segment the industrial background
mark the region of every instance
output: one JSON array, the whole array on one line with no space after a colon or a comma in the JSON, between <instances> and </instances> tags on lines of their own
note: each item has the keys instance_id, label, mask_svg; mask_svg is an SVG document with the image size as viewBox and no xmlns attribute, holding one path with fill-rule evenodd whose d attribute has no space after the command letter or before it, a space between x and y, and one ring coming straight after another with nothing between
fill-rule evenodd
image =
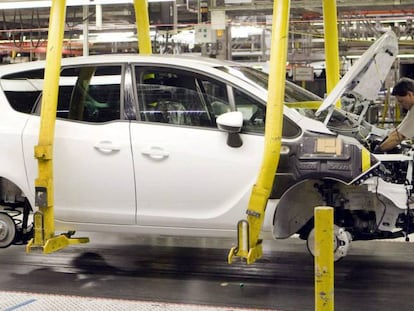
<instances>
[{"instance_id":1,"label":"industrial background","mask_svg":"<svg viewBox=\"0 0 414 311\"><path fill-rule=\"evenodd\" d=\"M285 311L312 310L314 295L314 261L297 238L271 243L265 242L265 252L262 261L248 266L241 263L228 265L226 261L228 247L234 240L160 236L153 237L110 235L109 240L93 234L94 241L86 246L75 245L64 252L51 254L45 257L40 254L24 254L23 244L0 250L0 264L5 272L0 278L0 310L181 310L185 311L274 310ZM191 54L244 63L264 71L269 71L273 6L272 0L148 0L152 54ZM393 127L401 121L401 115L395 98L390 96L390 89L401 76L414 77L414 0L337 0L337 24L341 77L345 74L367 49L389 29L397 35L399 52L377 98L366 114L367 121L382 127ZM412 243L404 244L399 241L356 242L353 255L335 265L336 310L384 311L393 308L403 311L414 310L412 298L414 260ZM62 58L91 55L125 53L139 54L136 18L132 0L67 0L66 16ZM289 21L289 41L287 55L286 78L322 97L327 97L326 84L323 0L292 0ZM35 0L0 0L0 66L12 63L23 63L46 59L51 1ZM298 75L298 69L307 69L305 75Z\"/></svg>"}]
</instances>

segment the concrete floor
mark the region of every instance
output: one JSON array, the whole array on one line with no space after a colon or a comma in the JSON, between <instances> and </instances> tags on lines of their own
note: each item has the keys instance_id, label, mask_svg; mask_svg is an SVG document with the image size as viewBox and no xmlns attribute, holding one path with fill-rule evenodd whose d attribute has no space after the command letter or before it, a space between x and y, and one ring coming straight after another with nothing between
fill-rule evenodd
<instances>
[{"instance_id":1,"label":"concrete floor","mask_svg":"<svg viewBox=\"0 0 414 311\"><path fill-rule=\"evenodd\" d=\"M216 310L235 310L239 308L260 310L299 311L314 310L314 260L307 252L304 241L294 239L264 243L264 257L253 265L237 262L229 266L226 261L228 251L234 241L211 239L144 238L121 236L101 236L94 234L90 244L73 246L52 255L25 254L23 245L0 250L0 264L2 268L0 276L0 296L18 292L112 299L119 299L111 309L100 310L128 310L121 307L123 301L161 303L167 309L168 303L184 311L182 304L194 311L198 306ZM414 310L412 291L414 284L414 244L394 241L353 242L349 255L335 264L335 291L334 298L336 311L346 310L383 311L393 309L404 311ZM12 310L33 310L29 304ZM4 300L0 298L0 310L6 310L9 306L3 305ZM157 310L150 304L153 308L135 310ZM30 297L23 298L30 302Z\"/></svg>"}]
</instances>

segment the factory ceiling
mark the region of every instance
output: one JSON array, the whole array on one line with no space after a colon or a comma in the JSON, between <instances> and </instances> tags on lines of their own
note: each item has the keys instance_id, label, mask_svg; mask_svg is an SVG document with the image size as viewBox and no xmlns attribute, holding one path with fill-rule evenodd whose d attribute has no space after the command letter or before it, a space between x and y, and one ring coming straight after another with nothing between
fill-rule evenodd
<instances>
[{"instance_id":1,"label":"factory ceiling","mask_svg":"<svg viewBox=\"0 0 414 311\"><path fill-rule=\"evenodd\" d=\"M366 48L367 43L378 37L387 29L393 29L403 42L402 49L412 53L414 30L412 23L414 15L414 0L337 0L338 28L341 42L340 47L343 51L351 48L355 51ZM178 0L174 2L149 2L149 8L151 29L176 32L182 29L188 29L204 21L206 17L200 12L207 7L209 13L216 11L225 11L227 24L232 27L236 25L261 25L266 28L271 22L273 0ZM0 1L0 51L15 50L27 48L37 48L44 47L47 38L50 7L20 8L20 4L30 2L26 0L11 1L6 0ZM135 15L132 2L122 1L101 5L93 5L94 1L90 0L91 5L87 6L87 12L84 6L68 6L66 12L66 25L65 38L71 45L72 52L81 48L80 43L76 41L82 34L87 20L89 34L107 31L135 31ZM291 40L299 42L299 46L306 47L318 48L317 38L323 38L323 13L322 0L291 0L290 26ZM163 17L165 4L169 6L169 10L177 13L173 17L166 21ZM46 1L30 1L37 4ZM9 5L8 9L3 9L5 4Z\"/></svg>"}]
</instances>

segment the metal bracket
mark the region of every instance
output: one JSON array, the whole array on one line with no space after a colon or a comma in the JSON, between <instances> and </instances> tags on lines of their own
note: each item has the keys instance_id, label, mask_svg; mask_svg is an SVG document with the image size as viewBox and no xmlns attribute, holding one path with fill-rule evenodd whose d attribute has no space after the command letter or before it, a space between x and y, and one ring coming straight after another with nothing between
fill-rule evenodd
<instances>
[{"instance_id":1,"label":"metal bracket","mask_svg":"<svg viewBox=\"0 0 414 311\"><path fill-rule=\"evenodd\" d=\"M255 246L250 247L250 228L248 220L240 220L237 225L237 246L232 248L231 249L228 256L228 263L231 264L234 257L238 257L245 258L247 264L252 264L258 259L262 257L263 253L262 245L262 241L260 238L257 242Z\"/></svg>"},{"instance_id":2,"label":"metal bracket","mask_svg":"<svg viewBox=\"0 0 414 311\"><path fill-rule=\"evenodd\" d=\"M47 187L35 187L35 205L39 207L47 207L48 205Z\"/></svg>"},{"instance_id":3,"label":"metal bracket","mask_svg":"<svg viewBox=\"0 0 414 311\"><path fill-rule=\"evenodd\" d=\"M60 250L70 245L77 244L83 244L89 242L89 238L85 237L73 238L68 237L69 234L60 234L62 235L55 236L51 238L44 241L44 244L35 244L35 239L31 239L26 246L26 252L29 253L34 250L34 251L38 250L42 252L43 254L47 254L55 252Z\"/></svg>"}]
</instances>

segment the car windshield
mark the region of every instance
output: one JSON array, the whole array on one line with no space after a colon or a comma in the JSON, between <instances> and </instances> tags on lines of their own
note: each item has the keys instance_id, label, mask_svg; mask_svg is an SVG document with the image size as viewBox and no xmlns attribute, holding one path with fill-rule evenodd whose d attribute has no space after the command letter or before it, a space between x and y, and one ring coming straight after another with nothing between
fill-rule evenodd
<instances>
[{"instance_id":1,"label":"car windshield","mask_svg":"<svg viewBox=\"0 0 414 311\"><path fill-rule=\"evenodd\" d=\"M220 67L216 68L219 69L244 80L250 83L261 87L262 88L267 89L268 85L268 81L269 75L264 72L250 67L244 66L232 66L230 67ZM315 101L321 101L321 98L315 94L289 81L286 81L285 96L285 102L292 102Z\"/></svg>"},{"instance_id":2,"label":"car windshield","mask_svg":"<svg viewBox=\"0 0 414 311\"><path fill-rule=\"evenodd\" d=\"M374 127L371 124L365 121L361 122L358 114L350 113L337 108L336 107L327 124L327 127L334 132L349 136L352 136L360 140L363 137L367 137ZM259 88L267 89L269 75L266 73L250 67L235 65L237 66L221 67L219 69L237 77ZM289 81L286 81L285 94L285 102L288 103L311 102L322 102L321 98L315 94ZM315 120L324 121L328 111L324 111L318 116L316 116L314 108L306 108L306 105L302 106L298 105L295 109L299 113Z\"/></svg>"}]
</instances>

